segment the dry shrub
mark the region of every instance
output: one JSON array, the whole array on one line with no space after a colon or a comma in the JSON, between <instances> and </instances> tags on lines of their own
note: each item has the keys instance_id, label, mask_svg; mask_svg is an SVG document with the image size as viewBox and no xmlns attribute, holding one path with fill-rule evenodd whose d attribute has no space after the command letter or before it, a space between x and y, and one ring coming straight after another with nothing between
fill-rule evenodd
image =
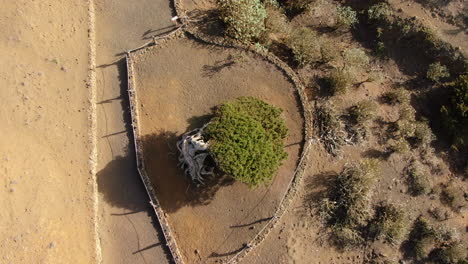
<instances>
[{"instance_id":1,"label":"dry shrub","mask_svg":"<svg viewBox=\"0 0 468 264\"><path fill-rule=\"evenodd\" d=\"M265 26L268 33L288 35L290 32L290 26L288 22L287 17L279 10L281 9L273 8L267 8L267 17L265 20Z\"/></svg>"},{"instance_id":2,"label":"dry shrub","mask_svg":"<svg viewBox=\"0 0 468 264\"><path fill-rule=\"evenodd\" d=\"M321 204L321 213L332 229L332 238L336 245L341 248L346 248L354 246L364 241L360 230L366 226L372 215L370 201L371 191L379 174L378 161L373 159L365 159L358 163L355 163L345 167L342 172L338 174L332 188L329 192L329 197Z\"/></svg>"},{"instance_id":3,"label":"dry shrub","mask_svg":"<svg viewBox=\"0 0 468 264\"><path fill-rule=\"evenodd\" d=\"M336 44L337 43L332 43L332 41L328 39L324 38L320 38L320 42L321 62L326 63L333 61L339 56L339 49Z\"/></svg>"},{"instance_id":4,"label":"dry shrub","mask_svg":"<svg viewBox=\"0 0 468 264\"><path fill-rule=\"evenodd\" d=\"M390 152L395 153L403 154L408 152L411 149L409 143L403 138L399 138L397 139L393 139L389 140L389 147Z\"/></svg>"},{"instance_id":5,"label":"dry shrub","mask_svg":"<svg viewBox=\"0 0 468 264\"><path fill-rule=\"evenodd\" d=\"M433 227L429 225L428 221L420 216L414 223L408 239L407 246L408 249L407 254L412 257L418 260L421 260L427 257L429 253L435 245L437 237L437 233Z\"/></svg>"},{"instance_id":6,"label":"dry shrub","mask_svg":"<svg viewBox=\"0 0 468 264\"><path fill-rule=\"evenodd\" d=\"M294 58L300 66L303 66L310 63L318 62L322 59L320 42L316 32L306 27L302 27L292 32L290 37L288 41L288 46L293 50Z\"/></svg>"},{"instance_id":7,"label":"dry shrub","mask_svg":"<svg viewBox=\"0 0 468 264\"><path fill-rule=\"evenodd\" d=\"M401 87L385 93L382 96L385 102L391 105L404 104L408 104L410 100L410 96L409 92L405 89Z\"/></svg>"},{"instance_id":8,"label":"dry shrub","mask_svg":"<svg viewBox=\"0 0 468 264\"><path fill-rule=\"evenodd\" d=\"M339 115L333 104L329 103L327 104L316 104L315 108L314 125L318 134L318 136L324 145L327 152L334 156L338 156L341 152L341 146L343 146L345 142L345 138L343 125L339 118Z\"/></svg>"},{"instance_id":9,"label":"dry shrub","mask_svg":"<svg viewBox=\"0 0 468 264\"><path fill-rule=\"evenodd\" d=\"M413 160L406 170L407 183L409 188L410 193L415 196L426 194L428 193L431 187L427 173L422 164L417 161Z\"/></svg>"},{"instance_id":10,"label":"dry shrub","mask_svg":"<svg viewBox=\"0 0 468 264\"><path fill-rule=\"evenodd\" d=\"M363 124L363 123L371 120L375 117L377 108L377 104L374 102L370 100L366 100L358 103L350 108L349 113L350 116L353 122L357 124Z\"/></svg>"},{"instance_id":11,"label":"dry shrub","mask_svg":"<svg viewBox=\"0 0 468 264\"><path fill-rule=\"evenodd\" d=\"M369 226L369 231L371 235L374 239L383 239L388 242L394 244L398 244L405 235L407 231L407 226L405 220L405 215L403 210L395 205L391 204L381 203L375 210L376 212L374 218Z\"/></svg>"},{"instance_id":12,"label":"dry shrub","mask_svg":"<svg viewBox=\"0 0 468 264\"><path fill-rule=\"evenodd\" d=\"M432 262L435 263L445 264L466 263L467 259L467 252L466 247L464 247L462 243L458 241L448 243L442 246L431 251L429 257Z\"/></svg>"},{"instance_id":13,"label":"dry shrub","mask_svg":"<svg viewBox=\"0 0 468 264\"><path fill-rule=\"evenodd\" d=\"M415 120L415 111L413 107L409 104L407 103L403 103L405 104L401 104L399 111L399 120L406 120L411 121Z\"/></svg>"},{"instance_id":14,"label":"dry shrub","mask_svg":"<svg viewBox=\"0 0 468 264\"><path fill-rule=\"evenodd\" d=\"M431 129L427 123L419 121L415 123L414 133L414 137L416 141L417 146L422 147L428 147L435 137Z\"/></svg>"},{"instance_id":15,"label":"dry shrub","mask_svg":"<svg viewBox=\"0 0 468 264\"><path fill-rule=\"evenodd\" d=\"M468 204L467 203L465 199L465 195L462 189L454 184L455 183L451 182L450 183L443 185L440 196L443 203L449 205L454 211L458 212L464 207Z\"/></svg>"},{"instance_id":16,"label":"dry shrub","mask_svg":"<svg viewBox=\"0 0 468 264\"><path fill-rule=\"evenodd\" d=\"M345 70L339 69L334 69L330 74L327 79L328 84L329 86L330 92L332 95L336 95L345 94L349 88L352 84L352 80L353 80L349 72Z\"/></svg>"}]
</instances>

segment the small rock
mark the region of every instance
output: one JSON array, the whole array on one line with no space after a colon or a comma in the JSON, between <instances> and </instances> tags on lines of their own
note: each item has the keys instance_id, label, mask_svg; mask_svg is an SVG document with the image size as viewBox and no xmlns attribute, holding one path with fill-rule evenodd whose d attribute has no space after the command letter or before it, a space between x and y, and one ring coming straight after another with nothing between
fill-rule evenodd
<instances>
[{"instance_id":1,"label":"small rock","mask_svg":"<svg viewBox=\"0 0 468 264\"><path fill-rule=\"evenodd\" d=\"M24 86L27 84L25 82L21 82L21 85Z\"/></svg>"},{"instance_id":2,"label":"small rock","mask_svg":"<svg viewBox=\"0 0 468 264\"><path fill-rule=\"evenodd\" d=\"M251 230L255 229L255 226L251 226L250 228L249 226L249 230Z\"/></svg>"},{"instance_id":3,"label":"small rock","mask_svg":"<svg viewBox=\"0 0 468 264\"><path fill-rule=\"evenodd\" d=\"M10 190L10 193L13 193L15 190L12 188L10 188L9 192Z\"/></svg>"},{"instance_id":4,"label":"small rock","mask_svg":"<svg viewBox=\"0 0 468 264\"><path fill-rule=\"evenodd\" d=\"M55 247L55 243L53 242L51 242L48 247L50 249Z\"/></svg>"},{"instance_id":5,"label":"small rock","mask_svg":"<svg viewBox=\"0 0 468 264\"><path fill-rule=\"evenodd\" d=\"M61 69L62 71L67 72L67 68L64 66L62 66Z\"/></svg>"}]
</instances>

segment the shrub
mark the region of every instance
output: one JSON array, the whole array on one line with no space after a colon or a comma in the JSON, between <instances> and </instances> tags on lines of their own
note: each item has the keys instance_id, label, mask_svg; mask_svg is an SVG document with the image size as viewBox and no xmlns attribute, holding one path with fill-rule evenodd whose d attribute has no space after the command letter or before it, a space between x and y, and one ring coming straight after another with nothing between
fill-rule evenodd
<instances>
[{"instance_id":1,"label":"shrub","mask_svg":"<svg viewBox=\"0 0 468 264\"><path fill-rule=\"evenodd\" d=\"M285 8L290 11L294 13L299 13L303 11L308 9L312 3L316 1L317 0L286 0L285 3Z\"/></svg>"},{"instance_id":2,"label":"shrub","mask_svg":"<svg viewBox=\"0 0 468 264\"><path fill-rule=\"evenodd\" d=\"M288 46L293 50L294 58L301 67L307 64L320 61L322 58L321 53L321 49L319 39L315 31L304 27L293 31L290 38L288 42Z\"/></svg>"},{"instance_id":3,"label":"shrub","mask_svg":"<svg viewBox=\"0 0 468 264\"><path fill-rule=\"evenodd\" d=\"M462 207L466 206L466 202L464 198L464 194L463 191L452 183L443 186L441 193L441 201L448 205L455 211L459 211Z\"/></svg>"},{"instance_id":4,"label":"shrub","mask_svg":"<svg viewBox=\"0 0 468 264\"><path fill-rule=\"evenodd\" d=\"M450 102L448 105L442 106L441 110L443 119L443 123L446 130L452 137L452 143L454 148L458 150L461 148L465 148L468 147L468 75L462 75L457 78L458 79L447 87L451 89L450 94Z\"/></svg>"},{"instance_id":5,"label":"shrub","mask_svg":"<svg viewBox=\"0 0 468 264\"><path fill-rule=\"evenodd\" d=\"M406 172L407 176L407 183L411 194L416 196L428 193L428 192L430 188L430 183L425 171L420 163L416 161L412 161Z\"/></svg>"},{"instance_id":6,"label":"shrub","mask_svg":"<svg viewBox=\"0 0 468 264\"><path fill-rule=\"evenodd\" d=\"M377 206L375 215L369 226L369 231L372 237L376 239L383 239L392 244L396 244L403 238L406 233L405 215L402 209L395 206L396 205L383 203Z\"/></svg>"},{"instance_id":7,"label":"shrub","mask_svg":"<svg viewBox=\"0 0 468 264\"><path fill-rule=\"evenodd\" d=\"M400 154L407 153L410 149L410 147L407 141L403 138L399 138L397 139L393 139L389 140L389 150L394 153L398 153Z\"/></svg>"},{"instance_id":8,"label":"shrub","mask_svg":"<svg viewBox=\"0 0 468 264\"><path fill-rule=\"evenodd\" d=\"M336 12L336 27L339 28L345 28L347 29L354 26L358 21L356 11L354 11L351 7L347 6L338 6Z\"/></svg>"},{"instance_id":9,"label":"shrub","mask_svg":"<svg viewBox=\"0 0 468 264\"><path fill-rule=\"evenodd\" d=\"M460 242L451 242L451 243L435 249L431 252L429 256L433 263L448 264L463 263L462 261L466 260L467 257L466 250Z\"/></svg>"},{"instance_id":10,"label":"shrub","mask_svg":"<svg viewBox=\"0 0 468 264\"><path fill-rule=\"evenodd\" d=\"M415 121L415 111L413 107L409 104L405 103L403 105L402 103L399 109L399 120Z\"/></svg>"},{"instance_id":11,"label":"shrub","mask_svg":"<svg viewBox=\"0 0 468 264\"><path fill-rule=\"evenodd\" d=\"M431 129L427 123L425 122L420 121L415 123L414 133L414 137L418 146L426 147L427 146L434 140L434 134L433 134Z\"/></svg>"},{"instance_id":12,"label":"shrub","mask_svg":"<svg viewBox=\"0 0 468 264\"><path fill-rule=\"evenodd\" d=\"M410 138L414 136L416 126L414 120L409 120L406 119L402 120L398 120L396 124L399 133L398 136L407 139L405 138Z\"/></svg>"},{"instance_id":13,"label":"shrub","mask_svg":"<svg viewBox=\"0 0 468 264\"><path fill-rule=\"evenodd\" d=\"M380 21L385 20L390 16L393 14L391 7L386 3L385 2L381 2L370 7L367 11L368 18L371 20L375 20Z\"/></svg>"},{"instance_id":14,"label":"shrub","mask_svg":"<svg viewBox=\"0 0 468 264\"><path fill-rule=\"evenodd\" d=\"M449 72L446 66L440 64L440 62L436 62L429 65L428 72L427 70L426 76L428 79L434 82L439 82L440 79L445 78L450 76Z\"/></svg>"},{"instance_id":15,"label":"shrub","mask_svg":"<svg viewBox=\"0 0 468 264\"><path fill-rule=\"evenodd\" d=\"M338 49L336 44L331 42L330 40L321 37L320 42L320 43L321 62L326 63L335 60L339 55L339 49Z\"/></svg>"},{"instance_id":16,"label":"shrub","mask_svg":"<svg viewBox=\"0 0 468 264\"><path fill-rule=\"evenodd\" d=\"M340 121L339 116L336 110L332 104L320 104L315 107L314 123L318 136L323 143L327 152L335 156L339 155L341 146L344 144L344 137L343 126Z\"/></svg>"},{"instance_id":17,"label":"shrub","mask_svg":"<svg viewBox=\"0 0 468 264\"><path fill-rule=\"evenodd\" d=\"M368 100L366 101L362 101L355 105L350 108L349 112L350 116L354 123L359 124L361 124L374 118L376 113L375 113L377 109L377 105L372 101Z\"/></svg>"},{"instance_id":18,"label":"shrub","mask_svg":"<svg viewBox=\"0 0 468 264\"><path fill-rule=\"evenodd\" d=\"M328 204L329 206L321 208L322 214L327 217L325 219L332 228L333 232L333 239L339 247L346 247L355 245L363 240L359 230L366 225L371 216L370 203L370 197L372 188L378 175L378 161L370 159L365 159L358 163L355 163L345 167L341 173L337 177L329 193Z\"/></svg>"},{"instance_id":19,"label":"shrub","mask_svg":"<svg viewBox=\"0 0 468 264\"><path fill-rule=\"evenodd\" d=\"M338 69L334 69L330 74L327 79L328 85L330 89L330 94L335 95L345 94L351 85L352 83L352 78L349 72L345 70Z\"/></svg>"},{"instance_id":20,"label":"shrub","mask_svg":"<svg viewBox=\"0 0 468 264\"><path fill-rule=\"evenodd\" d=\"M366 54L364 50L357 48L350 48L352 49L348 49L343 52L343 57L345 68L349 69L353 67L360 68L364 68L368 66L370 61L369 57Z\"/></svg>"},{"instance_id":21,"label":"shrub","mask_svg":"<svg viewBox=\"0 0 468 264\"><path fill-rule=\"evenodd\" d=\"M265 20L265 24L266 30L268 33L281 34L289 34L290 31L290 27L288 23L287 18L279 9L273 8L267 8L267 16Z\"/></svg>"},{"instance_id":22,"label":"shrub","mask_svg":"<svg viewBox=\"0 0 468 264\"><path fill-rule=\"evenodd\" d=\"M281 109L270 105L262 101L252 97L241 97L236 100L225 103L215 111L215 115L204 131L211 145L210 151L219 168L224 172L235 179L254 187L262 183L270 181L276 172L282 161L287 157L287 153L283 149L283 140L287 134L287 129L283 121L280 117Z\"/></svg>"},{"instance_id":23,"label":"shrub","mask_svg":"<svg viewBox=\"0 0 468 264\"><path fill-rule=\"evenodd\" d=\"M220 12L220 17L226 25L226 34L231 37L242 42L251 42L258 38L265 29L266 9L259 0L217 0Z\"/></svg>"},{"instance_id":24,"label":"shrub","mask_svg":"<svg viewBox=\"0 0 468 264\"><path fill-rule=\"evenodd\" d=\"M423 217L419 217L415 222L409 235L408 244L407 242L408 248L407 254L419 260L424 258L428 256L428 255L435 243L437 235L435 230L429 224Z\"/></svg>"},{"instance_id":25,"label":"shrub","mask_svg":"<svg viewBox=\"0 0 468 264\"><path fill-rule=\"evenodd\" d=\"M385 102L391 105L402 104L408 104L410 100L410 96L409 92L405 89L400 87L394 90L387 92L383 94L383 98Z\"/></svg>"}]
</instances>

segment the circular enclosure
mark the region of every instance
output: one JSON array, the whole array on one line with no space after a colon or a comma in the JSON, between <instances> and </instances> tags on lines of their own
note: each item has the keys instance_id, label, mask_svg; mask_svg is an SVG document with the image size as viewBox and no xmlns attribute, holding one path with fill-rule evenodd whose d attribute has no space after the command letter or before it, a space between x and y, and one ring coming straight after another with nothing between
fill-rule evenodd
<instances>
[{"instance_id":1,"label":"circular enclosure","mask_svg":"<svg viewBox=\"0 0 468 264\"><path fill-rule=\"evenodd\" d=\"M304 119L297 90L284 73L275 66L261 57L250 52L207 45L187 38L180 38L167 41L162 44L132 54L134 72L135 88L138 95L139 142L143 143L145 168L167 219L170 225L182 256L187 263L213 263L217 260L224 260L231 257L244 248L268 222L275 213L294 175L304 143ZM282 114L289 132L285 142L285 151L289 154L270 184L253 189L246 185L229 179L215 180L207 186L198 188L191 184L178 167L178 154L176 143L182 134L194 128L200 127L211 118L213 108L227 101L235 99L242 96L253 96L284 110Z\"/></svg>"}]
</instances>

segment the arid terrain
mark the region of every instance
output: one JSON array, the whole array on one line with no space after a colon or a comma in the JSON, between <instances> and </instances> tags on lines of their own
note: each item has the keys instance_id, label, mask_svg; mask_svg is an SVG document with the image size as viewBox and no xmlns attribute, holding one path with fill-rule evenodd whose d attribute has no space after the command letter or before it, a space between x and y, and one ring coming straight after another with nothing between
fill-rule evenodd
<instances>
[{"instance_id":1,"label":"arid terrain","mask_svg":"<svg viewBox=\"0 0 468 264\"><path fill-rule=\"evenodd\" d=\"M468 258L468 219L467 151L452 141L441 120L441 106L446 106L458 77L466 75L468 42L466 24L466 2L461 0L316 1L258 1L266 11L265 33L252 42L238 41L229 36L215 0L170 0L4 1L0 13L0 55L1 107L0 170L3 176L0 194L0 263L12 264L23 263L173 263L172 254L157 217L166 219L185 263L224 263L248 249L238 263L248 264L291 263L299 264L320 263L432 263L465 264ZM288 156L271 183L254 189L230 179L214 183L202 191L188 182L177 165L177 150L175 143L182 133L206 123L216 105L240 96L255 96L281 108L289 134L284 143ZM372 181L360 189L365 190L362 210L369 214L355 225L337 223L350 215L329 211L340 201L336 194L342 186L339 180L353 165L368 159L374 160L378 171ZM137 169L134 136L142 143L147 173L164 214L157 216ZM128 91L128 73L126 55L132 56L136 90L138 94L139 135L134 135ZM399 212L397 234L377 235L380 222L379 213L390 205ZM292 189L293 196L284 212L261 243L250 249L250 243L280 209L283 195ZM333 74L352 70L355 78L344 91L334 92ZM303 176L291 187L305 144L310 144ZM320 59L310 62L298 56L298 47L308 51L312 44L317 45ZM302 103L297 93L297 83L303 86L308 100ZM335 126L325 134L323 116L330 118ZM176 29L180 35L164 41L158 40ZM263 54L274 56L283 64L273 65ZM313 113L311 124L305 124L304 112ZM305 125L314 127L310 138L305 138ZM343 226L353 234L337 233ZM293 5L307 2L307 7Z\"/></svg>"}]
</instances>

